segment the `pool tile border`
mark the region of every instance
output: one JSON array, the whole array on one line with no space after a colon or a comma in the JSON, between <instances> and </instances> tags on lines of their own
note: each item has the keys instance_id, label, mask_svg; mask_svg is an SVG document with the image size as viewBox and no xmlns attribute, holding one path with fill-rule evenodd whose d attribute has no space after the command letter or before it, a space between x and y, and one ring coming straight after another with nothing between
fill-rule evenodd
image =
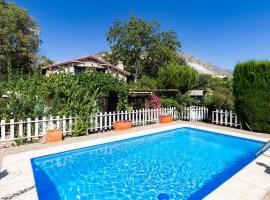
<instances>
[{"instance_id":1,"label":"pool tile border","mask_svg":"<svg viewBox=\"0 0 270 200\"><path fill-rule=\"evenodd\" d=\"M222 134L255 140L266 142L267 139L251 135L242 135L244 134L234 132L233 129L229 131L206 127L202 125L193 125L187 123L183 123L177 124L154 128L149 127L147 130L131 130L127 133L90 140L57 146L49 148L36 150L10 155L4 157L2 163L1 172L6 171L7 175L0 179L0 199L7 199L12 195L31 187L35 185L33 174L30 161L31 158L57 153L74 149L117 141L153 134L155 133L177 128L186 127L195 128ZM268 166L270 168L270 150L269 150L260 156L236 174L207 196L205 199L209 200L224 199L228 200L247 199L262 199L265 194L270 188L270 175L265 172ZM17 199L38 199L37 196L36 190L34 187L33 189L15 198ZM261 162L261 165L257 164Z\"/></svg>"}]
</instances>

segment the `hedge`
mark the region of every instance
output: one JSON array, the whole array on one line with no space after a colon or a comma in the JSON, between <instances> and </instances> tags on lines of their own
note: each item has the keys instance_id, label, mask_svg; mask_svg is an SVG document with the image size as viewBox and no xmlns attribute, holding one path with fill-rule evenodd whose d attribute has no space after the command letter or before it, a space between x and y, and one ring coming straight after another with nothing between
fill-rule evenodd
<instances>
[{"instance_id":1,"label":"hedge","mask_svg":"<svg viewBox=\"0 0 270 200\"><path fill-rule=\"evenodd\" d=\"M243 124L244 125L247 123L254 131L270 133L270 61L250 61L242 63L238 63L234 71L234 82L233 87L235 99L235 108L238 116Z\"/></svg>"}]
</instances>

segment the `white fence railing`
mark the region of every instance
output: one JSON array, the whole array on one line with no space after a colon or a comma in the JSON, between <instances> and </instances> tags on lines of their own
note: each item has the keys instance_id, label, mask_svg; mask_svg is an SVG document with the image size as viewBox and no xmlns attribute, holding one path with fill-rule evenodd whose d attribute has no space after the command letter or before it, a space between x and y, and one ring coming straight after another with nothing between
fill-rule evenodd
<instances>
[{"instance_id":1,"label":"white fence railing","mask_svg":"<svg viewBox=\"0 0 270 200\"><path fill-rule=\"evenodd\" d=\"M152 124L158 122L159 115L172 115L175 120L181 119L182 120L196 121L200 121L204 120L208 118L208 109L203 107L193 107L185 108L183 112L177 112L175 108L171 107L172 108L150 109L142 109L130 111L112 112L106 112L98 113L94 115L87 117L87 120L89 120L89 125L87 133L104 131L112 129L114 121L125 120L131 120L134 127L135 126L143 126L147 124ZM67 117L65 116L59 117L61 116L52 117L52 116L48 118L44 117L41 119L35 118L34 120L29 118L26 120L22 120L15 122L15 119L7 120L1 120L0 124L1 142L3 144L9 143L11 144L15 141L21 139L28 141L38 140L45 137L48 128L54 126L58 129L62 130L64 136L68 135L72 135L72 128L74 124L75 118L71 116Z\"/></svg>"},{"instance_id":2,"label":"white fence railing","mask_svg":"<svg viewBox=\"0 0 270 200\"><path fill-rule=\"evenodd\" d=\"M238 127L242 128L242 126L237 117L236 113L235 113L230 110L231 111L225 110L220 110L216 109L218 110L212 111L212 122L213 124L226 125L224 126Z\"/></svg>"}]
</instances>

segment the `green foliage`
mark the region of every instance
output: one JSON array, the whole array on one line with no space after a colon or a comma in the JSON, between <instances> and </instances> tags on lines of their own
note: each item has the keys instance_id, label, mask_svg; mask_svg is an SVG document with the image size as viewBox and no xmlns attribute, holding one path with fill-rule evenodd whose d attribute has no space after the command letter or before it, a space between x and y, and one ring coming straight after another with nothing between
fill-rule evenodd
<instances>
[{"instance_id":1,"label":"green foliage","mask_svg":"<svg viewBox=\"0 0 270 200\"><path fill-rule=\"evenodd\" d=\"M213 79L211 75L205 74L199 74L199 80L197 86L198 89L205 89L210 86L209 85L209 84L212 79Z\"/></svg>"},{"instance_id":2,"label":"green foliage","mask_svg":"<svg viewBox=\"0 0 270 200\"><path fill-rule=\"evenodd\" d=\"M212 94L209 94L203 98L203 104L204 106L209 108L210 111L217 109L232 110L234 110L234 97L232 92L230 89L222 87L218 87L212 91Z\"/></svg>"},{"instance_id":3,"label":"green foliage","mask_svg":"<svg viewBox=\"0 0 270 200\"><path fill-rule=\"evenodd\" d=\"M18 7L13 3L2 1L0 3L0 80L6 80L8 74L13 73L18 73L22 74L27 73L31 71L31 64L35 58L35 54L39 47L40 42L39 37L39 29L37 25L33 19L29 16L26 10ZM9 65L12 68L8 69Z\"/></svg>"},{"instance_id":4,"label":"green foliage","mask_svg":"<svg viewBox=\"0 0 270 200\"><path fill-rule=\"evenodd\" d=\"M91 125L89 121L89 118L81 116L80 117L76 119L72 125L72 131L73 129L72 134L74 136L82 136L86 134L88 129L90 126Z\"/></svg>"},{"instance_id":5,"label":"green foliage","mask_svg":"<svg viewBox=\"0 0 270 200\"><path fill-rule=\"evenodd\" d=\"M199 105L199 101L196 99L192 98L187 94L189 93L186 93L182 95L180 97L179 95L178 101L181 106L186 107Z\"/></svg>"},{"instance_id":6,"label":"green foliage","mask_svg":"<svg viewBox=\"0 0 270 200\"><path fill-rule=\"evenodd\" d=\"M239 63L236 67L234 73L234 79L233 90L235 98L235 105L237 114L243 123L245 122L250 125L253 130L261 132L266 132L270 133L270 102L269 104L270 96L270 61L247 61L249 62Z\"/></svg>"},{"instance_id":7,"label":"green foliage","mask_svg":"<svg viewBox=\"0 0 270 200\"><path fill-rule=\"evenodd\" d=\"M163 107L174 107L179 111L183 110L183 107L176 98L168 97L161 97L161 103Z\"/></svg>"},{"instance_id":8,"label":"green foliage","mask_svg":"<svg viewBox=\"0 0 270 200\"><path fill-rule=\"evenodd\" d=\"M6 85L6 89L2 91L2 94L8 94L10 98L0 98L0 113L2 119L11 119L9 118L22 119L29 117L33 118L37 117L53 115L79 116L84 117L89 115L98 111L98 106L96 102L101 98L105 98L109 96L110 92L115 92L118 96L118 109L126 109L127 105L127 98L128 90L124 81L109 73L106 74L88 71L90 72L81 73L77 75L61 73L52 75L48 77L45 77L39 74L29 75L22 78L15 78L10 84Z\"/></svg>"},{"instance_id":9,"label":"green foliage","mask_svg":"<svg viewBox=\"0 0 270 200\"><path fill-rule=\"evenodd\" d=\"M200 74L199 77L199 81L197 87L197 88L207 90L214 90L214 89L222 87L223 88L228 88L228 89L232 90L232 87L233 81L232 77L223 77L225 78L214 77L210 75Z\"/></svg>"},{"instance_id":10,"label":"green foliage","mask_svg":"<svg viewBox=\"0 0 270 200\"><path fill-rule=\"evenodd\" d=\"M212 110L219 109L234 110L234 99L232 85L234 80L230 77L221 78L217 77L213 77L209 75L200 75L199 82L197 86L197 88L205 90L207 93L202 100L202 105L209 108L210 113Z\"/></svg>"},{"instance_id":11,"label":"green foliage","mask_svg":"<svg viewBox=\"0 0 270 200\"><path fill-rule=\"evenodd\" d=\"M157 83L156 79L151 78L147 76L142 76L141 78L136 81L130 81L129 84L129 88L132 90L144 90L153 89L157 89Z\"/></svg>"},{"instance_id":12,"label":"green foliage","mask_svg":"<svg viewBox=\"0 0 270 200\"><path fill-rule=\"evenodd\" d=\"M159 73L158 80L157 80L159 88L174 89L179 89L180 93L185 93L196 86L198 82L199 78L199 76L198 72L191 67L187 65L171 64L168 67L159 69Z\"/></svg>"},{"instance_id":13,"label":"green foliage","mask_svg":"<svg viewBox=\"0 0 270 200\"><path fill-rule=\"evenodd\" d=\"M107 58L110 62L115 63L118 61L123 61L123 63L126 67L126 71L127 70L134 74L136 80L143 75L147 75L155 77L160 67L167 66L170 62L174 62L179 61L176 51L180 46L180 42L177 38L175 31L160 31L160 26L156 21L148 22L142 19L133 16L127 21L115 21L112 27L111 26L107 35L107 40L111 46L111 52L107 56Z\"/></svg>"}]
</instances>

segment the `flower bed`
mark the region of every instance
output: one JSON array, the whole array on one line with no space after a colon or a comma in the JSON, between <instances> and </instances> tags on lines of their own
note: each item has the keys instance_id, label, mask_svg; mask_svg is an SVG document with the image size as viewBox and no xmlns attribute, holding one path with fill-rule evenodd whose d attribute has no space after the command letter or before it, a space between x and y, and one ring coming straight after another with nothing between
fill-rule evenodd
<instances>
[{"instance_id":1,"label":"flower bed","mask_svg":"<svg viewBox=\"0 0 270 200\"><path fill-rule=\"evenodd\" d=\"M132 121L128 120L120 120L122 121L117 121L113 123L113 126L114 130L123 130L130 129L132 126Z\"/></svg>"},{"instance_id":2,"label":"flower bed","mask_svg":"<svg viewBox=\"0 0 270 200\"><path fill-rule=\"evenodd\" d=\"M161 123L165 123L172 122L173 121L173 117L170 115L160 115L159 118L159 122Z\"/></svg>"}]
</instances>

